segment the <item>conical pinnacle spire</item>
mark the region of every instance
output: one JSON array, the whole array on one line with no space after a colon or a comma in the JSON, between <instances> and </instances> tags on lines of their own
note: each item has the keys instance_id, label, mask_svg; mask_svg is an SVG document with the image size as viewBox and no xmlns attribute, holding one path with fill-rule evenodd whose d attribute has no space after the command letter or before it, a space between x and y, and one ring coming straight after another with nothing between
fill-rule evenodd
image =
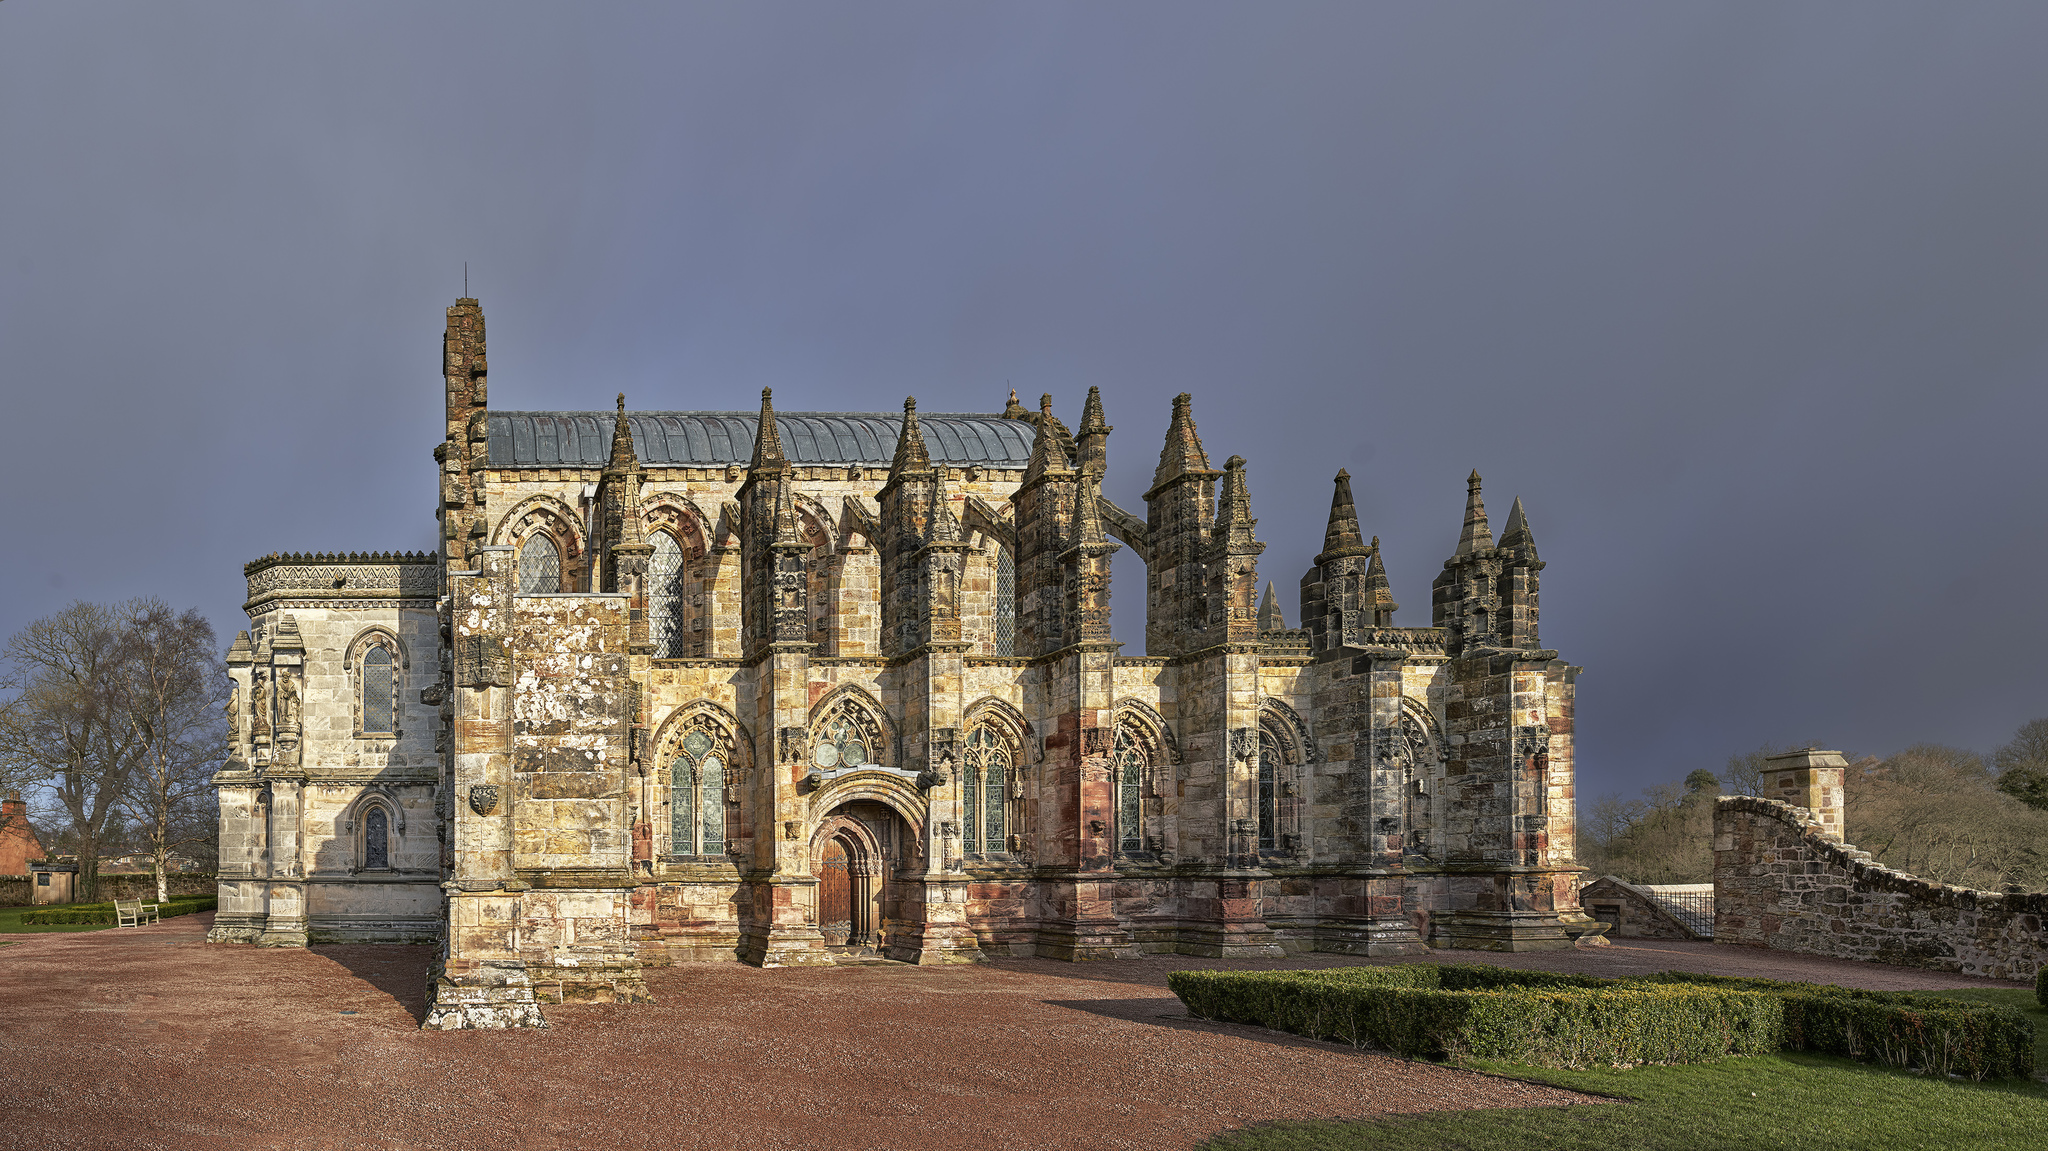
<instances>
[{"instance_id":1,"label":"conical pinnacle spire","mask_svg":"<svg viewBox=\"0 0 2048 1151\"><path fill-rule=\"evenodd\" d=\"M1270 580L1266 586L1258 612L1258 626L1260 631L1282 630L1286 628L1283 612L1276 598L1274 585Z\"/></svg>"},{"instance_id":2,"label":"conical pinnacle spire","mask_svg":"<svg viewBox=\"0 0 2048 1151\"><path fill-rule=\"evenodd\" d=\"M622 391L617 398L617 411L611 448L610 467L617 469L625 469L633 467L637 461L630 426L625 410L625 398Z\"/></svg>"},{"instance_id":3,"label":"conical pinnacle spire","mask_svg":"<svg viewBox=\"0 0 2048 1151\"><path fill-rule=\"evenodd\" d=\"M950 497L946 484L946 467L937 467L933 493L933 506L931 511L928 543L958 543L962 534L959 521L952 511Z\"/></svg>"},{"instance_id":4,"label":"conical pinnacle spire","mask_svg":"<svg viewBox=\"0 0 2048 1151\"><path fill-rule=\"evenodd\" d=\"M1212 472L1191 414L1191 398L1187 392L1174 397L1171 421L1153 483L1154 490L1177 478L1192 472Z\"/></svg>"},{"instance_id":5,"label":"conical pinnacle spire","mask_svg":"<svg viewBox=\"0 0 2048 1151\"><path fill-rule=\"evenodd\" d=\"M1244 458L1234 455L1227 460L1212 537L1221 542L1229 554L1255 554L1264 547L1255 541L1252 530L1257 521L1250 515L1249 497Z\"/></svg>"},{"instance_id":6,"label":"conical pinnacle spire","mask_svg":"<svg viewBox=\"0 0 2048 1151\"><path fill-rule=\"evenodd\" d=\"M755 439L754 452L750 468L755 469L781 467L787 463L772 405L772 389L764 388L761 395L761 412Z\"/></svg>"},{"instance_id":7,"label":"conical pinnacle spire","mask_svg":"<svg viewBox=\"0 0 2048 1151\"><path fill-rule=\"evenodd\" d=\"M1101 399L1099 386L1090 386L1084 406L1084 411L1078 431L1078 435L1085 436L1099 434L1106 435L1114 429L1107 424Z\"/></svg>"},{"instance_id":8,"label":"conical pinnacle spire","mask_svg":"<svg viewBox=\"0 0 2048 1151\"><path fill-rule=\"evenodd\" d=\"M1093 472L1099 475L1106 470L1106 439L1112 428L1106 423L1099 388L1090 386L1078 434L1078 466L1080 470Z\"/></svg>"},{"instance_id":9,"label":"conical pinnacle spire","mask_svg":"<svg viewBox=\"0 0 2048 1151\"><path fill-rule=\"evenodd\" d=\"M1054 429L1057 422L1051 415L1049 394L1041 399L1041 410L1036 420L1032 454L1025 473L1025 482L1047 475L1064 475L1072 472L1065 453L1058 443Z\"/></svg>"},{"instance_id":10,"label":"conical pinnacle spire","mask_svg":"<svg viewBox=\"0 0 2048 1151\"><path fill-rule=\"evenodd\" d=\"M803 542L791 492L792 484L785 475L777 482L774 509L774 545L778 547L801 547Z\"/></svg>"},{"instance_id":11,"label":"conical pinnacle spire","mask_svg":"<svg viewBox=\"0 0 2048 1151\"><path fill-rule=\"evenodd\" d=\"M1536 553L1536 546L1533 539L1533 535L1527 524L1522 502L1518 496L1514 502L1500 541L1500 547L1504 549L1524 549L1532 558Z\"/></svg>"},{"instance_id":12,"label":"conical pinnacle spire","mask_svg":"<svg viewBox=\"0 0 2048 1151\"><path fill-rule=\"evenodd\" d=\"M1335 478L1335 488L1322 553L1317 556L1315 562L1320 565L1336 558L1363 555L1368 550L1362 540L1347 470L1340 469Z\"/></svg>"},{"instance_id":13,"label":"conical pinnacle spire","mask_svg":"<svg viewBox=\"0 0 2048 1151\"><path fill-rule=\"evenodd\" d=\"M1107 540L1099 505L1100 476L1091 472L1082 474L1077 490L1074 527L1076 544L1081 546L1106 544Z\"/></svg>"},{"instance_id":14,"label":"conical pinnacle spire","mask_svg":"<svg viewBox=\"0 0 2048 1151\"><path fill-rule=\"evenodd\" d=\"M1481 478L1475 469L1468 478L1468 498L1463 529L1455 555L1466 555L1478 550L1491 549L1494 545L1481 495Z\"/></svg>"},{"instance_id":15,"label":"conical pinnacle spire","mask_svg":"<svg viewBox=\"0 0 2048 1151\"><path fill-rule=\"evenodd\" d=\"M906 397L902 429L890 472L891 480L907 472L922 472L931 470L932 463L922 435L916 409L915 397Z\"/></svg>"},{"instance_id":16,"label":"conical pinnacle spire","mask_svg":"<svg viewBox=\"0 0 2048 1151\"><path fill-rule=\"evenodd\" d=\"M1391 626L1393 613L1398 607L1391 595L1390 584L1381 558L1379 540L1375 535L1370 546L1371 556L1366 573L1362 608L1373 613L1376 626Z\"/></svg>"}]
</instances>

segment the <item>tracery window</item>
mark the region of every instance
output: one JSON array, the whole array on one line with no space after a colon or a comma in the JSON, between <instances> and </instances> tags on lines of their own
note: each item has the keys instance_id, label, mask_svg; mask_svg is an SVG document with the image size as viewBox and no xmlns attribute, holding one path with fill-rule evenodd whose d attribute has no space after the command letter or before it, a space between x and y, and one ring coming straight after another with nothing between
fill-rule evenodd
<instances>
[{"instance_id":1,"label":"tracery window","mask_svg":"<svg viewBox=\"0 0 2048 1151\"><path fill-rule=\"evenodd\" d=\"M963 810L963 843L967 853L985 855L998 854L1008 851L1006 831L1011 754L1007 741L986 723L975 726L968 737L961 779Z\"/></svg>"},{"instance_id":2,"label":"tracery window","mask_svg":"<svg viewBox=\"0 0 2048 1151\"><path fill-rule=\"evenodd\" d=\"M561 563L560 550L553 538L544 532L537 531L525 540L519 551L519 594L557 593L560 589Z\"/></svg>"},{"instance_id":3,"label":"tracery window","mask_svg":"<svg viewBox=\"0 0 2048 1151\"><path fill-rule=\"evenodd\" d=\"M702 724L687 729L670 764L671 852L678 855L722 855L725 850L725 781L729 754L723 737Z\"/></svg>"},{"instance_id":4,"label":"tracery window","mask_svg":"<svg viewBox=\"0 0 2048 1151\"><path fill-rule=\"evenodd\" d=\"M360 728L362 736L389 736L395 733L395 690L393 653L383 642L374 642L364 650L360 663L359 681L360 703Z\"/></svg>"},{"instance_id":5,"label":"tracery window","mask_svg":"<svg viewBox=\"0 0 2048 1151\"><path fill-rule=\"evenodd\" d=\"M388 870L390 866L389 859L389 816L380 804L372 804L365 815L362 863L363 870Z\"/></svg>"},{"instance_id":6,"label":"tracery window","mask_svg":"<svg viewBox=\"0 0 2048 1151\"><path fill-rule=\"evenodd\" d=\"M1142 789L1145 775L1150 765L1150 754L1144 742L1128 723L1119 723L1116 727L1113 748L1113 769L1115 773L1117 849L1120 853L1134 853L1144 850L1143 818L1144 810Z\"/></svg>"},{"instance_id":7,"label":"tracery window","mask_svg":"<svg viewBox=\"0 0 2048 1151\"><path fill-rule=\"evenodd\" d=\"M994 654L1001 656L1015 655L1016 601L1016 574L1014 560L1009 549L999 547L996 554L993 617Z\"/></svg>"},{"instance_id":8,"label":"tracery window","mask_svg":"<svg viewBox=\"0 0 2048 1151\"><path fill-rule=\"evenodd\" d=\"M649 637L658 658L682 658L685 641L684 615L687 599L684 584L683 551L674 537L664 530L653 533L653 552L650 558L648 604Z\"/></svg>"},{"instance_id":9,"label":"tracery window","mask_svg":"<svg viewBox=\"0 0 2048 1151\"><path fill-rule=\"evenodd\" d=\"M872 762L873 749L869 748L869 733L864 733L855 716L842 704L821 726L813 749L813 762L821 768L856 767Z\"/></svg>"}]
</instances>

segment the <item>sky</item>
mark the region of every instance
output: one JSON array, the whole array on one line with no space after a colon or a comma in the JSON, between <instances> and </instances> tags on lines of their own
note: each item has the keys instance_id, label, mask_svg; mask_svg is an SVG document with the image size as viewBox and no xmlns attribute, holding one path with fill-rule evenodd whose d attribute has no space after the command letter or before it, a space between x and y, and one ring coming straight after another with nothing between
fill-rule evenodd
<instances>
[{"instance_id":1,"label":"sky","mask_svg":"<svg viewBox=\"0 0 2048 1151\"><path fill-rule=\"evenodd\" d=\"M1631 793L1770 742L1882 754L1922 741L1989 749L2048 708L2048 536L2041 530L2048 363L2048 7L2039 4L1109 3L80 3L0 3L0 450L1 636L72 603L150 595L207 612L225 641L245 623L240 564L272 551L431 549L443 315L467 283L488 317L494 407L528 408L749 409L767 386L783 410L1000 410L1010 387L1076 423L1087 387L1100 386L1112 425L1106 495L1139 512L1177 392L1187 391L1212 461L1244 455L1268 579L1293 623L1339 467L1351 471L1364 532L1381 537L1402 625L1429 624L1429 584L1458 538L1468 471L1480 471L1496 532L1519 495L1543 555L1542 641L1577 665L1580 794ZM1113 590L1117 636L1142 649L1142 571L1125 551Z\"/></svg>"}]
</instances>

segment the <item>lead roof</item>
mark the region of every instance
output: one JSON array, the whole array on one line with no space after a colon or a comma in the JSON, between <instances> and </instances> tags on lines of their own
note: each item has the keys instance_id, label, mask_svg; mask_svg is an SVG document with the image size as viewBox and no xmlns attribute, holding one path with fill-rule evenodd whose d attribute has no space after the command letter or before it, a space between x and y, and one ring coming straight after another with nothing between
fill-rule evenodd
<instances>
[{"instance_id":1,"label":"lead roof","mask_svg":"<svg viewBox=\"0 0 2048 1151\"><path fill-rule=\"evenodd\" d=\"M545 467L602 468L607 462L615 413L592 411L494 411L487 414L489 466L496 468ZM647 466L718 466L749 462L759 417L757 412L627 412L638 461ZM866 464L887 466L893 458L903 419L899 413L777 412L776 419L787 458L795 464ZM926 443L934 462L1021 469L1030 462L1032 424L991 414L919 414Z\"/></svg>"}]
</instances>

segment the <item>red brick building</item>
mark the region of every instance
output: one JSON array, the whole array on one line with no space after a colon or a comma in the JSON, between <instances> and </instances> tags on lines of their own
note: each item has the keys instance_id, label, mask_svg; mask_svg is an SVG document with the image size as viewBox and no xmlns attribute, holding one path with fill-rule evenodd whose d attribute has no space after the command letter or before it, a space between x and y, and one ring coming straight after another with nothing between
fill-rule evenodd
<instances>
[{"instance_id":1,"label":"red brick building","mask_svg":"<svg viewBox=\"0 0 2048 1151\"><path fill-rule=\"evenodd\" d=\"M26 805L17 793L0 802L0 875L24 875L28 873L30 862L43 859L46 853L28 819Z\"/></svg>"}]
</instances>

